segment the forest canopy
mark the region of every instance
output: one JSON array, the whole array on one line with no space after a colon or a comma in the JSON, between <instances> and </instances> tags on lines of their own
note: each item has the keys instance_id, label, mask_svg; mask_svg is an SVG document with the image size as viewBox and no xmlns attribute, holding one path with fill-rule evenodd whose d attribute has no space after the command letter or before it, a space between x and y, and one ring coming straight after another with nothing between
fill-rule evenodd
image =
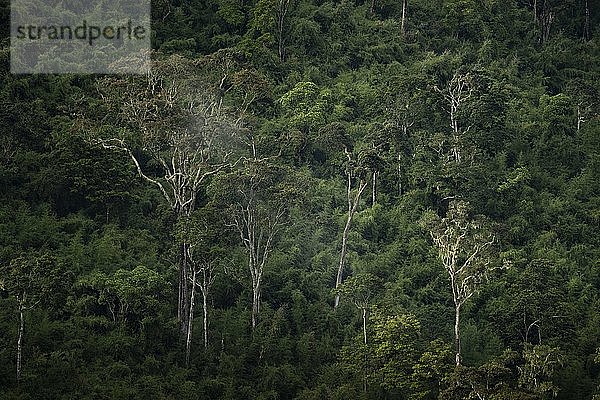
<instances>
[{"instance_id":1,"label":"forest canopy","mask_svg":"<svg viewBox=\"0 0 600 400\"><path fill-rule=\"evenodd\" d=\"M152 2L152 70L145 75L11 74L9 29L0 31L0 398L4 399L378 399L599 400L600 396L600 5L597 0L369 0L156 0ZM9 27L10 2L0 0L0 16Z\"/></svg>"}]
</instances>

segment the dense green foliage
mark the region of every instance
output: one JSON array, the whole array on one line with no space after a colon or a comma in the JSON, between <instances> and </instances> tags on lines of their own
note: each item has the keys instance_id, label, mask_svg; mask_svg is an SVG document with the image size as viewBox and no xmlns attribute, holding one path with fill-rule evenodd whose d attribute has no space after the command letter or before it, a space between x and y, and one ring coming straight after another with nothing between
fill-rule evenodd
<instances>
[{"instance_id":1,"label":"dense green foliage","mask_svg":"<svg viewBox=\"0 0 600 400\"><path fill-rule=\"evenodd\" d=\"M157 0L152 3L157 79L178 88L176 102L148 90L146 77L47 75L10 75L7 29L0 44L0 395L4 399L510 399L591 399L600 397L600 4L594 0L442 0L408 0L402 33L403 1L273 0ZM139 160L147 178L168 184L159 156L172 151L169 133L199 130L200 119L218 134L221 164L199 162L198 169L208 173L187 205L167 201L159 186L140 176L132 158ZM459 203L472 229L459 252L459 267L484 238L495 238L458 276L464 282L455 292L443 256L443 221ZM182 260L198 265L196 286L206 279L207 343L204 347L202 291L197 287L189 363L178 317L178 268ZM460 320L462 365L455 365L455 308L462 298ZM220 113L208 97L200 97L204 115L184 106L200 94L216 92ZM347 254L342 260L344 283L334 291L345 225L347 229ZM99 144L118 136L129 143L132 154ZM21 377L15 375L21 313L23 324ZM272 238L269 249L254 244L255 237ZM0 6L3 22L10 17L6 0ZM141 119L139 111L152 109L157 115ZM206 144L188 140L183 151ZM351 199L359 199L348 224ZM333 308L335 294L341 294L340 307Z\"/></svg>"}]
</instances>

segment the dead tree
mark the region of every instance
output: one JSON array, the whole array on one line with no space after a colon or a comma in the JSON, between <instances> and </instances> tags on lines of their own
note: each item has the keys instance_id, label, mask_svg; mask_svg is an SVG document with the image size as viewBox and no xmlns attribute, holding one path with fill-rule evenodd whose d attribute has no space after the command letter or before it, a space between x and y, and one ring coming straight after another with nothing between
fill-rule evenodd
<instances>
[{"instance_id":1,"label":"dead tree","mask_svg":"<svg viewBox=\"0 0 600 400\"><path fill-rule=\"evenodd\" d=\"M409 0L403 0L402 3L402 7L401 26L401 34L404 35L405 33L405 26L407 18L407 1Z\"/></svg>"},{"instance_id":2,"label":"dead tree","mask_svg":"<svg viewBox=\"0 0 600 400\"><path fill-rule=\"evenodd\" d=\"M285 41L286 29L287 25L286 18L289 11L290 7L291 0L277 0L276 17L276 31L278 46L278 53L280 61L283 62L285 61Z\"/></svg>"},{"instance_id":3,"label":"dead tree","mask_svg":"<svg viewBox=\"0 0 600 400\"><path fill-rule=\"evenodd\" d=\"M202 295L203 317L203 344L205 349L208 349L208 303L209 293L216 276L215 264L214 260L207 260L195 262L192 251L190 251L188 256L192 264L190 307L188 321L188 326L186 338L186 366L189 366L189 362L191 349L194 314L195 296L196 288L199 288Z\"/></svg>"},{"instance_id":4,"label":"dead tree","mask_svg":"<svg viewBox=\"0 0 600 400\"><path fill-rule=\"evenodd\" d=\"M236 231L247 253L247 266L251 277L252 295L251 324L253 330L256 327L261 308L261 293L264 271L270 255L274 249L276 238L285 224L288 210L293 199L288 196L296 189L286 183L286 170L278 166L274 161L278 156L259 158L257 154L257 147L254 138L250 136L248 143L252 156L244 159L237 169L216 184L216 190L221 191L218 195L229 209L229 222L226 224Z\"/></svg>"},{"instance_id":5,"label":"dead tree","mask_svg":"<svg viewBox=\"0 0 600 400\"><path fill-rule=\"evenodd\" d=\"M461 365L461 347L460 320L462 306L473 296L488 277L489 272L493 269L491 262L490 250L495 241L494 236L480 220L468 218L468 203L461 201L454 201L450 203L447 216L441 219L431 212L421 221L429 233L438 252L439 257L448 275L452 291L455 313L454 329L455 343L455 357L456 365Z\"/></svg>"},{"instance_id":6,"label":"dead tree","mask_svg":"<svg viewBox=\"0 0 600 400\"><path fill-rule=\"evenodd\" d=\"M343 280L343 275L347 254L348 238L353 218L357 211L363 193L368 185L367 179L363 178L362 174L358 173L351 154L345 146L344 150L348 163L346 170L346 186L347 208L347 214L346 221L342 235L342 241L335 288L338 289ZM340 297L339 291L335 297L334 308L338 308Z\"/></svg>"},{"instance_id":7,"label":"dead tree","mask_svg":"<svg viewBox=\"0 0 600 400\"><path fill-rule=\"evenodd\" d=\"M276 210L265 211L259 204L252 187L243 193L245 201L237 204L234 217L234 225L238 231L241 240L246 249L248 257L248 268L251 276L252 290L252 300L251 323L252 329L256 327L260 313L261 293L261 288L264 271L268 258L273 249L275 236L283 225L283 217L285 210L282 203ZM254 175L251 179L251 186L259 179Z\"/></svg>"},{"instance_id":8,"label":"dead tree","mask_svg":"<svg viewBox=\"0 0 600 400\"><path fill-rule=\"evenodd\" d=\"M15 298L17 302L19 318L19 324L17 344L16 367L16 378L18 382L21 378L22 364L22 351L23 347L24 327L24 315L27 310L30 310L36 306L40 301L39 299L32 303L28 298L28 293L25 291L22 292L17 294L16 293Z\"/></svg>"},{"instance_id":9,"label":"dead tree","mask_svg":"<svg viewBox=\"0 0 600 400\"><path fill-rule=\"evenodd\" d=\"M228 61L219 62L220 68L215 68L219 77L210 79L196 74L200 67L185 59L176 56L156 64L144 79L108 78L102 81L99 91L110 112L118 116L116 123L123 129L112 129L119 134L103 136L94 135L91 139L105 148L124 152L132 161L140 177L158 189L178 220L189 218L195 208L197 194L209 178L234 162L230 145L242 127L242 118L248 106L256 97L246 96L236 115L224 107L223 98L232 87L228 82L231 68ZM188 318L190 311L190 261L188 257L189 243L181 242L180 249L178 303L177 312L182 338L186 338L189 324ZM156 177L147 173L138 152L140 148L160 167L162 176Z\"/></svg>"},{"instance_id":10,"label":"dead tree","mask_svg":"<svg viewBox=\"0 0 600 400\"><path fill-rule=\"evenodd\" d=\"M465 127L461 120L461 114L466 106L473 93L472 78L470 74L463 74L455 72L452 78L445 87L441 89L435 85L434 89L441 94L446 102L447 107L446 109L450 118L451 137L450 144L450 159L457 163L461 163L462 159L462 148L465 136L473 126L469 125Z\"/></svg>"},{"instance_id":11,"label":"dead tree","mask_svg":"<svg viewBox=\"0 0 600 400\"><path fill-rule=\"evenodd\" d=\"M381 152L380 147L384 144L382 143L377 144L373 141L371 149L362 153L362 160L360 160L361 164L365 167L370 170L371 182L371 205L375 206L377 199L377 180L381 170L382 170L385 162L384 161L380 154Z\"/></svg>"},{"instance_id":12,"label":"dead tree","mask_svg":"<svg viewBox=\"0 0 600 400\"><path fill-rule=\"evenodd\" d=\"M199 289L202 296L203 324L203 348L208 349L208 337L209 315L208 302L211 288L220 270L218 269L225 257L221 243L223 228L218 210L209 205L197 209L190 218L180 221L176 227L176 241L188 243L187 252L187 258L190 263L190 302L189 315L187 319L188 325L185 341L186 345L186 365L189 365L192 342L193 328L197 289Z\"/></svg>"}]
</instances>

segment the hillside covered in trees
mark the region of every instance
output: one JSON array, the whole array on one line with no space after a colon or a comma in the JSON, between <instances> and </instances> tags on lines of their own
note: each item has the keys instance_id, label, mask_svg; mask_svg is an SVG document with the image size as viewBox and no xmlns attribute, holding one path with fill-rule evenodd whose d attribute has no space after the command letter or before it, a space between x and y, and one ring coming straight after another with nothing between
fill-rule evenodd
<instances>
[{"instance_id":1,"label":"hillside covered in trees","mask_svg":"<svg viewBox=\"0 0 600 400\"><path fill-rule=\"evenodd\" d=\"M400 399L575 400L600 399L600 3L596 0L158 0L152 3L153 69L146 75L10 75L9 3L1 0L0 79L0 399Z\"/></svg>"}]
</instances>

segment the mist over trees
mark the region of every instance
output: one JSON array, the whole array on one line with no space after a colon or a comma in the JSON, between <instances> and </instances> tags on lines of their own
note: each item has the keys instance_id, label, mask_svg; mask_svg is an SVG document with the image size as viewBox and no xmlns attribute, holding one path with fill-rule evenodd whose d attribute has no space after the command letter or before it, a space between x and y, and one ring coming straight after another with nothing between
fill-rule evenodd
<instances>
[{"instance_id":1,"label":"mist over trees","mask_svg":"<svg viewBox=\"0 0 600 400\"><path fill-rule=\"evenodd\" d=\"M589 0L451 0L433 1L225 0L189 1L155 0L152 5L153 70L147 75L10 75L9 31L1 30L0 55L0 399L379 399L600 400L600 31L600 3ZM1 17L9 27L10 3L1 0Z\"/></svg>"}]
</instances>

